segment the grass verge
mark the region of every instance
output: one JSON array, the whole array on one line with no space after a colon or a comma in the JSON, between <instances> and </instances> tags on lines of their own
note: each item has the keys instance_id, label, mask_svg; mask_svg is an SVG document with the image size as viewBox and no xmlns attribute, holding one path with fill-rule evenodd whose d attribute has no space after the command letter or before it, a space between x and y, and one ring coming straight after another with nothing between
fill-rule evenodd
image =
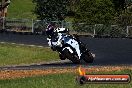
<instances>
[{"instance_id":1,"label":"grass verge","mask_svg":"<svg viewBox=\"0 0 132 88\"><path fill-rule=\"evenodd\" d=\"M70 72L66 73L68 72L64 73L52 74L42 76L30 77L18 79L2 80L0 80L0 88L132 88L132 82L131 82L128 84L87 84L80 86L80 85L76 83L75 79L77 76L78 75L74 72L72 72L68 73ZM128 73L126 74L131 74L132 77L132 70L120 70L122 71L118 70L120 71L116 70L118 71L104 72L96 72L93 74L124 74ZM88 74L91 74L89 71Z\"/></svg>"},{"instance_id":2,"label":"grass verge","mask_svg":"<svg viewBox=\"0 0 132 88\"><path fill-rule=\"evenodd\" d=\"M5 43L7 44L0 44L0 66L11 65L17 65L26 64L37 63L49 61L56 60L58 60L59 56L58 58L58 54L57 52L53 52L50 48L41 48L35 47L25 46L15 45L9 44Z\"/></svg>"},{"instance_id":3,"label":"grass verge","mask_svg":"<svg viewBox=\"0 0 132 88\"><path fill-rule=\"evenodd\" d=\"M32 2L32 0L11 0L10 7L9 5L8 12L8 17L11 18L22 18L35 19L36 17L37 16L33 14L33 9L34 11L35 6Z\"/></svg>"}]
</instances>

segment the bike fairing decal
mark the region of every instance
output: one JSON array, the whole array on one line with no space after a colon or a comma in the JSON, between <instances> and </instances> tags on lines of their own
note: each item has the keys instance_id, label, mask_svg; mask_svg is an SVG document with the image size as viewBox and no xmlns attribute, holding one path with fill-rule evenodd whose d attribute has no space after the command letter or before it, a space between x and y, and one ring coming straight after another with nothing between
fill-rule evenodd
<instances>
[{"instance_id":1,"label":"bike fairing decal","mask_svg":"<svg viewBox=\"0 0 132 88\"><path fill-rule=\"evenodd\" d=\"M70 47L65 47L65 49L64 47L62 51L65 51L63 50L68 49L71 53L75 53L74 52Z\"/></svg>"}]
</instances>

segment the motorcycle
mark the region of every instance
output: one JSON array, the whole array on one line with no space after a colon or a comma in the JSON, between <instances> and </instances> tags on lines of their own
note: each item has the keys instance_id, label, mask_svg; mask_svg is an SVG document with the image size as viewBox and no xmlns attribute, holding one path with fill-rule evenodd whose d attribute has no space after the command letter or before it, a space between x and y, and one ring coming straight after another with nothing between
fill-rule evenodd
<instances>
[{"instance_id":1,"label":"motorcycle","mask_svg":"<svg viewBox=\"0 0 132 88\"><path fill-rule=\"evenodd\" d=\"M53 35L49 38L47 38L49 46L50 46L53 51L57 51L59 52L59 56L61 60L69 59L70 60L74 63L77 64L79 64L82 59L86 62L88 63L92 63L94 59L93 55L91 55L93 54L89 52L91 51L87 49L85 44L82 43L77 35L69 35L69 33L66 33L69 31L65 28L57 28L53 33Z\"/></svg>"}]
</instances>

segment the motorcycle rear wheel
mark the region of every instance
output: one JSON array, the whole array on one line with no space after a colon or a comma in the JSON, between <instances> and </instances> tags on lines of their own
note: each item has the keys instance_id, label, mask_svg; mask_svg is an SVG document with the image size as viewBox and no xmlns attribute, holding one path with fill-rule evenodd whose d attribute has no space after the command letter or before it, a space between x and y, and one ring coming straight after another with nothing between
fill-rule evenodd
<instances>
[{"instance_id":1,"label":"motorcycle rear wheel","mask_svg":"<svg viewBox=\"0 0 132 88\"><path fill-rule=\"evenodd\" d=\"M87 63L93 63L94 59L94 58L90 52L87 52L82 55L83 60Z\"/></svg>"}]
</instances>

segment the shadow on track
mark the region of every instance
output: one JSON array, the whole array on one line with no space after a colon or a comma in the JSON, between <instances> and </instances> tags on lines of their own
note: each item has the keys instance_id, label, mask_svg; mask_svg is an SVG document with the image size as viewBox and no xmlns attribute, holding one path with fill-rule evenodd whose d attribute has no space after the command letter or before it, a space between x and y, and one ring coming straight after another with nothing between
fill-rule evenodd
<instances>
[{"instance_id":1,"label":"shadow on track","mask_svg":"<svg viewBox=\"0 0 132 88\"><path fill-rule=\"evenodd\" d=\"M71 62L67 60L65 61L59 61L46 63L38 64L27 65L19 66L15 65L17 66L10 66L0 67L0 70L29 70L38 69L36 70L43 69L53 69L51 68L56 69L57 69L61 68L59 69L63 68L61 69L66 68L76 68L80 66L81 65L87 66L88 64L84 62L83 62L80 64L74 64Z\"/></svg>"}]
</instances>

